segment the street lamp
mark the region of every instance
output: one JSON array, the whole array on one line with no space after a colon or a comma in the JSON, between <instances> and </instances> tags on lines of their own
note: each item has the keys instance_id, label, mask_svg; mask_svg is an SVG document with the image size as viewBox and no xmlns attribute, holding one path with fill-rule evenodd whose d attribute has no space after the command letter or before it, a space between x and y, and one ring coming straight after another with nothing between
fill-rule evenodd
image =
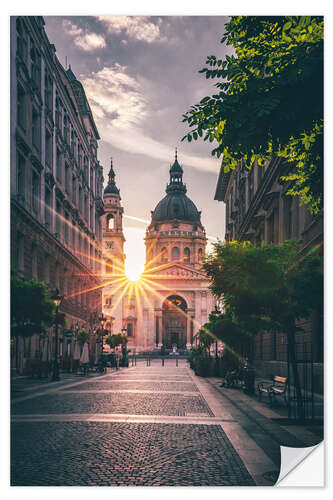
<instances>
[{"instance_id":1,"label":"street lamp","mask_svg":"<svg viewBox=\"0 0 333 500\"><path fill-rule=\"evenodd\" d=\"M124 336L126 336L127 332L127 328L122 328L121 331Z\"/></svg>"},{"instance_id":2,"label":"street lamp","mask_svg":"<svg viewBox=\"0 0 333 500\"><path fill-rule=\"evenodd\" d=\"M54 359L52 381L56 381L60 380L59 374L58 353L58 330L59 320L58 311L64 297L59 294L59 290L57 288L54 294L51 298L51 299L54 303L56 307L55 320L55 350Z\"/></svg>"},{"instance_id":3,"label":"street lamp","mask_svg":"<svg viewBox=\"0 0 333 500\"><path fill-rule=\"evenodd\" d=\"M101 351L103 354L103 348L104 348L103 344L104 332L104 326L107 318L103 315L103 313L98 317L100 318L98 318L101 324L102 330L101 339L102 337L102 345Z\"/></svg>"}]
</instances>

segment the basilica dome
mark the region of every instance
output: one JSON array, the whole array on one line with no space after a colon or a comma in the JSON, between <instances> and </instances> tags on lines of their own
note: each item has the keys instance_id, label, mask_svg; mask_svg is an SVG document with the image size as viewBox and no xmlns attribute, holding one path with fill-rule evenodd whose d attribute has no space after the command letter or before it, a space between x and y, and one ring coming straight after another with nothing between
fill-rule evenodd
<instances>
[{"instance_id":1,"label":"basilica dome","mask_svg":"<svg viewBox=\"0 0 333 500\"><path fill-rule=\"evenodd\" d=\"M175 162L170 168L170 182L167 186L166 191L167 195L160 201L152 212L152 222L161 222L175 219L183 221L197 222L200 223L200 218L201 214L191 199L186 194L186 187L182 180L183 169L178 162L176 153Z\"/></svg>"}]
</instances>

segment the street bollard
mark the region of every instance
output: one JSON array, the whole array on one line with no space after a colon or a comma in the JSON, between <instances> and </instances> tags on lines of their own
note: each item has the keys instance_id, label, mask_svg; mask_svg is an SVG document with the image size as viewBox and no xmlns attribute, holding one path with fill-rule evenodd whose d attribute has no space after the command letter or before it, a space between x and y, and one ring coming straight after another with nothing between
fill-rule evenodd
<instances>
[{"instance_id":1,"label":"street bollard","mask_svg":"<svg viewBox=\"0 0 333 500\"><path fill-rule=\"evenodd\" d=\"M132 365L131 366L135 365L134 364L134 356L132 356Z\"/></svg>"},{"instance_id":2,"label":"street bollard","mask_svg":"<svg viewBox=\"0 0 333 500\"><path fill-rule=\"evenodd\" d=\"M135 365L136 367L136 361L137 363L136 355L134 358Z\"/></svg>"},{"instance_id":3,"label":"street bollard","mask_svg":"<svg viewBox=\"0 0 333 500\"><path fill-rule=\"evenodd\" d=\"M148 356L146 359L146 366L148 366Z\"/></svg>"},{"instance_id":4,"label":"street bollard","mask_svg":"<svg viewBox=\"0 0 333 500\"><path fill-rule=\"evenodd\" d=\"M164 368L164 358L162 358L162 365Z\"/></svg>"},{"instance_id":5,"label":"street bollard","mask_svg":"<svg viewBox=\"0 0 333 500\"><path fill-rule=\"evenodd\" d=\"M178 358L176 358L176 367L178 367Z\"/></svg>"}]
</instances>

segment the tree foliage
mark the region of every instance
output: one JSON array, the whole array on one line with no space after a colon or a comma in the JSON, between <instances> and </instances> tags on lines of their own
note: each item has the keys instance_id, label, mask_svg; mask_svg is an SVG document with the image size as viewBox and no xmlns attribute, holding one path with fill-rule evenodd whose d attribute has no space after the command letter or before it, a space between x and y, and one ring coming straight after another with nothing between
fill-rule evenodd
<instances>
[{"instance_id":1,"label":"tree foliage","mask_svg":"<svg viewBox=\"0 0 333 500\"><path fill-rule=\"evenodd\" d=\"M108 336L106 340L106 343L111 347L109 348L114 348L121 345L126 345L127 341L127 339L123 334L119 333L117 334L113 334Z\"/></svg>"},{"instance_id":2,"label":"tree foliage","mask_svg":"<svg viewBox=\"0 0 333 500\"><path fill-rule=\"evenodd\" d=\"M225 33L221 41L234 48L235 54L222 59L212 56L207 57L206 66L200 72L205 74L206 78L219 79L216 93L203 99L182 116L192 129L182 139L190 141L202 138L211 142L216 141L217 145L212 151L212 155L223 156L224 172L236 168L242 160L251 169L255 161L262 167L275 154L290 163L288 173L282 179L290 184L288 194L300 196L301 203L307 204L314 215L321 211L323 202L323 19L319 16L234 16L225 26Z\"/></svg>"},{"instance_id":3,"label":"tree foliage","mask_svg":"<svg viewBox=\"0 0 333 500\"><path fill-rule=\"evenodd\" d=\"M214 253L207 257L203 265L206 272L211 279L211 289L214 295L223 297L224 303L232 318L237 319L240 329L246 324L246 329L254 333L261 329L269 329L279 331L286 331L286 325L289 321L308 317L313 309L322 307L323 299L323 286L322 257L314 251L302 257L299 253L299 245L297 241L290 240L279 244L264 244L256 246L249 242L240 242L218 243L214 244Z\"/></svg>"},{"instance_id":4,"label":"tree foliage","mask_svg":"<svg viewBox=\"0 0 333 500\"><path fill-rule=\"evenodd\" d=\"M19 275L13 270L11 276L11 334L14 336L20 335L25 336L30 336L36 333L42 333L53 324L55 317L55 306L53 302L49 297L48 291L46 285L42 282L33 279L29 280Z\"/></svg>"},{"instance_id":5,"label":"tree foliage","mask_svg":"<svg viewBox=\"0 0 333 500\"><path fill-rule=\"evenodd\" d=\"M78 342L84 343L89 341L90 337L90 333L84 330L82 330L77 333L77 338Z\"/></svg>"},{"instance_id":6,"label":"tree foliage","mask_svg":"<svg viewBox=\"0 0 333 500\"><path fill-rule=\"evenodd\" d=\"M215 244L213 254L207 257L203 265L206 272L211 279L211 289L214 294L223 299L227 313L226 317L216 318L212 329L216 334L222 330L222 340L232 345L234 332L247 332L252 336L262 330L279 331L287 334L289 358L292 366L295 386L297 395L298 415L302 417L302 398L296 360L295 334L298 329L297 320L308 317L314 309L322 312L323 304L323 277L322 258L316 248L304 256L299 253L299 243L295 241L288 241L278 244L264 244L256 246L249 242L240 242L235 241L226 243L219 242Z\"/></svg>"}]
</instances>

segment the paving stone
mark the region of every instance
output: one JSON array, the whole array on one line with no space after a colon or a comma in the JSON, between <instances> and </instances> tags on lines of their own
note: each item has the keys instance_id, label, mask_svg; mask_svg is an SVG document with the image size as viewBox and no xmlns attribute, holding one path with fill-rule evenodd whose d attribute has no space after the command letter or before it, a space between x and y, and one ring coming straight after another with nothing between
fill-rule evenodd
<instances>
[{"instance_id":1,"label":"paving stone","mask_svg":"<svg viewBox=\"0 0 333 500\"><path fill-rule=\"evenodd\" d=\"M145 381L136 381L135 379L129 382L126 380L124 381L115 379L111 381L87 383L74 388L76 390L131 390L150 390L157 391L194 392L198 392L197 386L190 381L188 382L182 382L172 381L168 382L152 381L149 382ZM73 388L68 388L67 390L73 390Z\"/></svg>"},{"instance_id":2,"label":"paving stone","mask_svg":"<svg viewBox=\"0 0 333 500\"><path fill-rule=\"evenodd\" d=\"M24 414L71 413L111 413L147 415L166 415L185 416L188 414L204 414L213 416L213 414L202 396L198 392L198 396L185 396L181 394L165 395L161 394L105 393L85 393L84 396L77 394L68 394L64 391L49 395L45 395L21 402L16 403L12 405L12 415Z\"/></svg>"},{"instance_id":3,"label":"paving stone","mask_svg":"<svg viewBox=\"0 0 333 500\"><path fill-rule=\"evenodd\" d=\"M116 423L76 422L56 423L45 422L37 423L14 424L12 435L12 470L11 485L30 486L84 485L181 486L208 485L213 486L254 485L254 482L220 426L164 424L138 424Z\"/></svg>"}]
</instances>

